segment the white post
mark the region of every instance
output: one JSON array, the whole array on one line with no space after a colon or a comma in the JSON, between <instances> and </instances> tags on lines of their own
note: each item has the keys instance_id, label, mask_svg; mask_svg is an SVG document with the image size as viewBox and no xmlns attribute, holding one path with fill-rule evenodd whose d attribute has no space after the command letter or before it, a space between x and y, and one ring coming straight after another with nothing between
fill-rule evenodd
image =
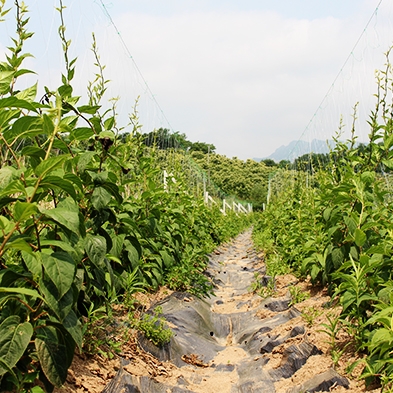
<instances>
[{"instance_id":1,"label":"white post","mask_svg":"<svg viewBox=\"0 0 393 393\"><path fill-rule=\"evenodd\" d=\"M239 205L237 205L240 213L241 212L247 213L247 211L244 206L240 203L237 204Z\"/></svg>"},{"instance_id":2,"label":"white post","mask_svg":"<svg viewBox=\"0 0 393 393\"><path fill-rule=\"evenodd\" d=\"M271 195L271 179L269 179L268 186L267 201L267 205L269 204Z\"/></svg>"},{"instance_id":3,"label":"white post","mask_svg":"<svg viewBox=\"0 0 393 393\"><path fill-rule=\"evenodd\" d=\"M167 185L167 179L168 175L166 170L164 170L163 175L164 189L166 192L168 188Z\"/></svg>"}]
</instances>

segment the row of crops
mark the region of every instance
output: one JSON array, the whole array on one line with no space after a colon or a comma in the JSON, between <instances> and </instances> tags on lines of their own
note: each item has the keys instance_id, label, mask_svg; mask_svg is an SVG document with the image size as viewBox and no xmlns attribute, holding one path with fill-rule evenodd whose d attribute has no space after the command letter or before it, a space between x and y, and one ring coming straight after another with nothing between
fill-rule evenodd
<instances>
[{"instance_id":1,"label":"row of crops","mask_svg":"<svg viewBox=\"0 0 393 393\"><path fill-rule=\"evenodd\" d=\"M370 133L367 145L357 145L355 136L356 120L352 128L352 136L348 141L340 142L340 130L335 137L337 145L331 153L329 162L316 172L311 169L306 172L277 171L272 181L271 202L255 227L254 236L255 242L266 250L268 263L271 274L277 274L290 268L302 277L310 276L313 283L328 286L332 299L340 304L341 310L338 320L334 321L335 335L342 328L352 337L358 351L367 356L362 360L363 376L367 382L380 381L385 391L392 391L393 387L393 211L392 200L393 136L392 68L387 52L387 62L385 70L377 74L376 106L369 119Z\"/></svg>"},{"instance_id":2,"label":"row of crops","mask_svg":"<svg viewBox=\"0 0 393 393\"><path fill-rule=\"evenodd\" d=\"M211 292L210 282L203 274L207 262L206 255L218 244L229 239L251 224L252 215L221 214L218 206L208 207L203 203L204 184L200 180L200 174L185 154L175 150L162 151L146 146L138 121L137 104L126 125L117 124L116 100L104 101L108 83L94 36L92 48L95 58L96 73L87 86L87 98L83 99L74 93L73 82L77 75L77 59L70 56L71 42L67 39L65 25L60 25L59 34L63 48L65 69L60 86L43 87L37 84L23 89L24 75L34 72L23 67L29 54L24 52L24 44L33 35L28 30L28 14L25 5L15 0L16 32L5 61L0 66L0 390L39 393L63 384L75 352L92 350L94 320L110 317L114 305L121 304L132 310L134 294L139 291L154 290L161 286L202 295ZM352 139L344 142L336 135L337 144L328 162L320 165L318 171L297 172L280 169L266 171L262 182L256 167L254 188L244 181L232 187L249 194L266 195L268 173L270 177L269 205L254 223L254 242L265 250L271 275L291 270L329 288L332 299L342 306L336 325L351 335L358 351L366 355L363 359L363 376L369 382L379 380L385 389L393 388L393 349L393 223L391 173L393 166L393 130L392 69L387 54L387 67L378 76L375 110L369 115L370 135L368 145L357 146L354 121ZM7 16L4 0L0 0L0 20ZM222 183L229 183L226 173L221 169ZM58 10L63 21L62 6Z\"/></svg>"},{"instance_id":3,"label":"row of crops","mask_svg":"<svg viewBox=\"0 0 393 393\"><path fill-rule=\"evenodd\" d=\"M33 72L23 67L24 61L30 55L23 50L25 42L33 35L28 30L27 6L16 1L14 9L17 29L5 62L0 64L0 365L1 391L50 391L63 384L76 349L84 352L92 316L110 316L113 304L132 304L132 296L136 291L156 289L159 285L203 295L211 290L208 280L202 273L206 263L206 255L218 244L229 239L249 224L247 216L239 217L232 212L223 217L218 208L207 208L203 202L201 186L196 188L191 166L185 169L185 156L176 152L168 153L166 157L143 143L136 111L129 116L129 124L122 127L118 124L115 106L104 109L103 97L107 86L96 43L91 46L96 58L97 73L87 87L88 97L86 103L74 94L72 86L78 60L70 57L70 45L64 24L58 29L64 52L65 72L59 87L46 87L44 96L37 99L38 84L22 89L18 88L24 75ZM6 16L4 1L0 1L0 19ZM164 168L172 175L163 183Z\"/></svg>"}]
</instances>

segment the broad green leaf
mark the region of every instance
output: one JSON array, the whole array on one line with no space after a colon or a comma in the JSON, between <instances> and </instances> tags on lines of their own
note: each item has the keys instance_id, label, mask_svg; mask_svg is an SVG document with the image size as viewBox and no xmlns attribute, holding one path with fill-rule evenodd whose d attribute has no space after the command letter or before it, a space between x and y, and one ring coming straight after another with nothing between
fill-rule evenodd
<instances>
[{"instance_id":1,"label":"broad green leaf","mask_svg":"<svg viewBox=\"0 0 393 393\"><path fill-rule=\"evenodd\" d=\"M66 380L69 365L71 362L67 355L69 352L67 349L67 343L61 331L53 326L41 326L37 331L37 336L35 340L35 344L38 357L40 364L47 379L55 386L60 388Z\"/></svg>"},{"instance_id":2,"label":"broad green leaf","mask_svg":"<svg viewBox=\"0 0 393 393\"><path fill-rule=\"evenodd\" d=\"M337 269L341 266L344 261L344 256L343 252L341 248L334 248L331 253L332 262L335 269Z\"/></svg>"},{"instance_id":3,"label":"broad green leaf","mask_svg":"<svg viewBox=\"0 0 393 393\"><path fill-rule=\"evenodd\" d=\"M15 175L15 169L11 167L7 166L0 168L0 189L2 189L6 187L13 179Z\"/></svg>"},{"instance_id":4,"label":"broad green leaf","mask_svg":"<svg viewBox=\"0 0 393 393\"><path fill-rule=\"evenodd\" d=\"M101 186L102 185L108 181L108 178L109 172L107 171L98 172L98 173L91 171L87 171L87 172L91 178L95 185Z\"/></svg>"},{"instance_id":5,"label":"broad green leaf","mask_svg":"<svg viewBox=\"0 0 393 393\"><path fill-rule=\"evenodd\" d=\"M78 319L74 311L70 310L68 314L62 321L64 327L72 337L81 352L82 346L83 333L82 330L82 325Z\"/></svg>"},{"instance_id":6,"label":"broad green leaf","mask_svg":"<svg viewBox=\"0 0 393 393\"><path fill-rule=\"evenodd\" d=\"M22 75L29 74L35 74L35 72L31 70L25 69L18 69L15 73L15 77L18 77ZM20 56L23 57L24 55L28 55L24 57L34 57L31 55L26 53Z\"/></svg>"},{"instance_id":7,"label":"broad green leaf","mask_svg":"<svg viewBox=\"0 0 393 393\"><path fill-rule=\"evenodd\" d=\"M111 194L104 188L102 187L96 187L93 192L91 197L91 201L96 210L100 210L107 206L111 200L112 198Z\"/></svg>"},{"instance_id":8,"label":"broad green leaf","mask_svg":"<svg viewBox=\"0 0 393 393\"><path fill-rule=\"evenodd\" d=\"M372 337L371 347L374 348L384 344L388 344L390 346L393 341L393 331L389 330L385 328L379 328Z\"/></svg>"},{"instance_id":9,"label":"broad green leaf","mask_svg":"<svg viewBox=\"0 0 393 393\"><path fill-rule=\"evenodd\" d=\"M11 71L0 71L0 95L4 95L8 93L10 90L10 86L12 82L14 75L15 72L13 70Z\"/></svg>"},{"instance_id":10,"label":"broad green leaf","mask_svg":"<svg viewBox=\"0 0 393 393\"><path fill-rule=\"evenodd\" d=\"M372 184L375 180L375 172L366 171L366 172L361 173L361 178L362 182L363 182L368 185L368 184Z\"/></svg>"},{"instance_id":11,"label":"broad green leaf","mask_svg":"<svg viewBox=\"0 0 393 393\"><path fill-rule=\"evenodd\" d=\"M73 115L73 116L62 117L60 124L61 130L63 132L67 131L68 132L72 132L72 130L76 122L79 118L78 116Z\"/></svg>"},{"instance_id":12,"label":"broad green leaf","mask_svg":"<svg viewBox=\"0 0 393 393\"><path fill-rule=\"evenodd\" d=\"M59 155L61 156L57 156L51 157L43 161L36 167L34 172L37 176L42 178L52 171L56 169L61 168L65 160L69 159L69 155Z\"/></svg>"},{"instance_id":13,"label":"broad green leaf","mask_svg":"<svg viewBox=\"0 0 393 393\"><path fill-rule=\"evenodd\" d=\"M17 201L14 206L13 215L15 221L20 222L24 221L31 217L33 215L37 213L38 211L36 204L32 203L25 202L21 202Z\"/></svg>"},{"instance_id":14,"label":"broad green leaf","mask_svg":"<svg viewBox=\"0 0 393 393\"><path fill-rule=\"evenodd\" d=\"M25 192L25 186L21 180L19 179L10 182L7 186L2 189L0 189L0 196L5 196L9 197L9 195L16 194L24 194Z\"/></svg>"},{"instance_id":15,"label":"broad green leaf","mask_svg":"<svg viewBox=\"0 0 393 393\"><path fill-rule=\"evenodd\" d=\"M382 160L383 165L390 169L393 169L393 159L386 159Z\"/></svg>"},{"instance_id":16,"label":"broad green leaf","mask_svg":"<svg viewBox=\"0 0 393 393\"><path fill-rule=\"evenodd\" d=\"M172 256L166 251L160 251L160 255L161 255L163 261L166 268L170 268L174 263L174 260Z\"/></svg>"},{"instance_id":17,"label":"broad green leaf","mask_svg":"<svg viewBox=\"0 0 393 393\"><path fill-rule=\"evenodd\" d=\"M17 238L14 240L8 241L5 246L4 249L8 250L9 249L21 251L30 252L32 251L32 249L30 245L25 239L21 238Z\"/></svg>"},{"instance_id":18,"label":"broad green leaf","mask_svg":"<svg viewBox=\"0 0 393 393\"><path fill-rule=\"evenodd\" d=\"M40 287L45 299L45 302L58 318L62 325L68 332L81 350L82 342L82 326L75 313L73 310L75 303L74 294L75 286L71 287L60 299L56 286L51 280L46 277L44 280L40 280Z\"/></svg>"},{"instance_id":19,"label":"broad green leaf","mask_svg":"<svg viewBox=\"0 0 393 393\"><path fill-rule=\"evenodd\" d=\"M36 84L24 90L19 92L15 95L18 99L25 100L29 102L33 102L35 100L37 93L37 82Z\"/></svg>"},{"instance_id":20,"label":"broad green leaf","mask_svg":"<svg viewBox=\"0 0 393 393\"><path fill-rule=\"evenodd\" d=\"M1 228L6 232L8 232L12 227L11 221L6 218L7 217L1 216L0 217L0 228ZM17 200L17 198L7 197L0 197L0 209L7 205L9 205Z\"/></svg>"},{"instance_id":21,"label":"broad green leaf","mask_svg":"<svg viewBox=\"0 0 393 393\"><path fill-rule=\"evenodd\" d=\"M378 300L377 296L368 294L364 294L358 298L357 303L358 309L361 305L361 303L366 302L370 303L375 301Z\"/></svg>"},{"instance_id":22,"label":"broad green leaf","mask_svg":"<svg viewBox=\"0 0 393 393\"><path fill-rule=\"evenodd\" d=\"M96 133L100 133L102 129L101 122L101 117L99 116L94 116L89 119L91 123L92 123L94 128L96 132Z\"/></svg>"},{"instance_id":23,"label":"broad green leaf","mask_svg":"<svg viewBox=\"0 0 393 393\"><path fill-rule=\"evenodd\" d=\"M87 140L94 135L94 132L91 128L85 127L81 128L76 128L72 130L70 135L71 139L80 141Z\"/></svg>"},{"instance_id":24,"label":"broad green leaf","mask_svg":"<svg viewBox=\"0 0 393 393\"><path fill-rule=\"evenodd\" d=\"M106 266L104 261L107 251L107 246L105 238L101 236L93 236L89 234L86 236L85 243L85 250L91 262L99 268L106 270Z\"/></svg>"},{"instance_id":25,"label":"broad green leaf","mask_svg":"<svg viewBox=\"0 0 393 393\"><path fill-rule=\"evenodd\" d=\"M121 259L111 254L106 254L106 258L111 261L115 262L121 265L122 265L122 263Z\"/></svg>"},{"instance_id":26,"label":"broad green leaf","mask_svg":"<svg viewBox=\"0 0 393 393\"><path fill-rule=\"evenodd\" d=\"M21 138L25 138L29 137L32 138L39 135L43 133L43 123L41 118L36 116L23 116L15 121L12 126L10 133L5 133L6 138L10 143L12 138L13 139L17 137Z\"/></svg>"},{"instance_id":27,"label":"broad green leaf","mask_svg":"<svg viewBox=\"0 0 393 393\"><path fill-rule=\"evenodd\" d=\"M0 328L1 335L0 336L0 358L9 368L13 368L23 355L28 345L33 334L33 326L28 322L21 323L19 316L13 315L7 318L1 323ZM0 362L0 375L4 375L8 370L2 367Z\"/></svg>"},{"instance_id":28,"label":"broad green leaf","mask_svg":"<svg viewBox=\"0 0 393 393\"><path fill-rule=\"evenodd\" d=\"M25 279L27 278L23 275L19 273L15 272L9 268L8 269L4 269L0 270L0 287L9 287L13 285L15 281L19 280L20 279Z\"/></svg>"},{"instance_id":29,"label":"broad green leaf","mask_svg":"<svg viewBox=\"0 0 393 393\"><path fill-rule=\"evenodd\" d=\"M79 217L79 207L72 198L68 197L62 201L58 204L56 208L48 210L46 209L40 209L41 213L48 219L50 219L63 226L73 232L79 235L79 228L80 224Z\"/></svg>"},{"instance_id":30,"label":"broad green leaf","mask_svg":"<svg viewBox=\"0 0 393 393\"><path fill-rule=\"evenodd\" d=\"M84 113L91 114L95 114L100 108L100 106L84 105L85 106L80 106L77 108L79 112Z\"/></svg>"},{"instance_id":31,"label":"broad green leaf","mask_svg":"<svg viewBox=\"0 0 393 393\"><path fill-rule=\"evenodd\" d=\"M40 187L45 188L53 189L54 188L59 188L64 191L68 194L74 199L76 199L76 193L73 184L67 180L64 179L58 176L53 176L49 175L44 178L40 183Z\"/></svg>"},{"instance_id":32,"label":"broad green leaf","mask_svg":"<svg viewBox=\"0 0 393 393\"><path fill-rule=\"evenodd\" d=\"M74 306L74 289L75 289L72 285L69 290L61 297L58 290L56 286L50 278L45 274L43 279L40 279L39 284L40 290L43 295L46 304L53 312L58 318L61 321L67 316Z\"/></svg>"},{"instance_id":33,"label":"broad green leaf","mask_svg":"<svg viewBox=\"0 0 393 393\"><path fill-rule=\"evenodd\" d=\"M113 131L103 131L101 132L100 132L98 136L100 136L98 137L102 139L104 138L108 138L112 140L116 139L115 138L115 135Z\"/></svg>"},{"instance_id":34,"label":"broad green leaf","mask_svg":"<svg viewBox=\"0 0 393 393\"><path fill-rule=\"evenodd\" d=\"M42 160L45 158L46 152L41 148L34 146L27 146L22 149L21 154L25 156L35 157L36 158Z\"/></svg>"},{"instance_id":35,"label":"broad green leaf","mask_svg":"<svg viewBox=\"0 0 393 393\"><path fill-rule=\"evenodd\" d=\"M331 215L333 209L331 208L326 208L323 212L323 217L325 221L328 221Z\"/></svg>"},{"instance_id":36,"label":"broad green leaf","mask_svg":"<svg viewBox=\"0 0 393 393\"><path fill-rule=\"evenodd\" d=\"M44 105L39 104L35 103L31 103L25 100L18 99L17 97L13 96L9 97L0 99L0 108L13 108L26 109L31 111L38 112L38 109L44 107Z\"/></svg>"},{"instance_id":37,"label":"broad green leaf","mask_svg":"<svg viewBox=\"0 0 393 393\"><path fill-rule=\"evenodd\" d=\"M155 279L158 285L159 284L162 282L162 270L158 268L155 267L151 269L151 271L154 275Z\"/></svg>"},{"instance_id":38,"label":"broad green leaf","mask_svg":"<svg viewBox=\"0 0 393 393\"><path fill-rule=\"evenodd\" d=\"M70 245L70 244L63 241L55 240L47 239L49 240L42 240L40 241L41 247L50 246L59 248L66 252L67 252L71 253L75 251L74 247Z\"/></svg>"},{"instance_id":39,"label":"broad green leaf","mask_svg":"<svg viewBox=\"0 0 393 393\"><path fill-rule=\"evenodd\" d=\"M118 258L120 258L124 246L124 242L126 235L124 234L120 234L122 235L117 235L112 237L112 247L110 251L110 254Z\"/></svg>"},{"instance_id":40,"label":"broad green leaf","mask_svg":"<svg viewBox=\"0 0 393 393\"><path fill-rule=\"evenodd\" d=\"M356 227L354 234L355 242L357 246L362 247L363 247L365 243L367 240L367 236L361 229L357 228Z\"/></svg>"},{"instance_id":41,"label":"broad green leaf","mask_svg":"<svg viewBox=\"0 0 393 393\"><path fill-rule=\"evenodd\" d=\"M70 99L72 95L73 89L71 85L67 84L66 85L66 81L63 76L62 80L64 84L58 88L58 92L61 97L66 99ZM68 107L67 109L69 109Z\"/></svg>"},{"instance_id":42,"label":"broad green leaf","mask_svg":"<svg viewBox=\"0 0 393 393\"><path fill-rule=\"evenodd\" d=\"M20 114L20 110L16 109L17 110L12 110L4 109L0 111L0 128L4 128L8 127L11 122L11 120L18 118Z\"/></svg>"},{"instance_id":43,"label":"broad green leaf","mask_svg":"<svg viewBox=\"0 0 393 393\"><path fill-rule=\"evenodd\" d=\"M29 296L43 300L43 299L39 293L35 290L30 289L21 287L0 287L0 293L4 292L7 293L11 293Z\"/></svg>"},{"instance_id":44,"label":"broad green leaf","mask_svg":"<svg viewBox=\"0 0 393 393\"><path fill-rule=\"evenodd\" d=\"M104 124L104 128L107 130L111 130L113 127L115 120L115 119L113 116L105 120Z\"/></svg>"},{"instance_id":45,"label":"broad green leaf","mask_svg":"<svg viewBox=\"0 0 393 393\"><path fill-rule=\"evenodd\" d=\"M382 289L378 292L378 297L380 301L386 304L393 304L393 287L391 286L389 286Z\"/></svg>"},{"instance_id":46,"label":"broad green leaf","mask_svg":"<svg viewBox=\"0 0 393 393\"><path fill-rule=\"evenodd\" d=\"M115 183L109 182L105 182L107 183L102 184L102 187L106 189L116 200L120 205L123 201L123 199L119 192L119 188Z\"/></svg>"},{"instance_id":47,"label":"broad green leaf","mask_svg":"<svg viewBox=\"0 0 393 393\"><path fill-rule=\"evenodd\" d=\"M387 151L388 150L393 146L393 134L389 135L385 135L384 138L384 147Z\"/></svg>"},{"instance_id":48,"label":"broad green leaf","mask_svg":"<svg viewBox=\"0 0 393 393\"><path fill-rule=\"evenodd\" d=\"M63 177L64 179L69 181L79 188L79 189L83 191L83 184L80 178L77 176L71 173L65 173Z\"/></svg>"},{"instance_id":49,"label":"broad green leaf","mask_svg":"<svg viewBox=\"0 0 393 393\"><path fill-rule=\"evenodd\" d=\"M45 393L45 392L42 388L38 386L35 386L29 390L31 391L29 392L34 393Z\"/></svg>"},{"instance_id":50,"label":"broad green leaf","mask_svg":"<svg viewBox=\"0 0 393 393\"><path fill-rule=\"evenodd\" d=\"M56 252L49 255L42 252L42 262L45 270L49 277L55 285L59 293L59 298L61 298L70 288L73 282L75 274L75 264L71 256L64 252Z\"/></svg>"},{"instance_id":51,"label":"broad green leaf","mask_svg":"<svg viewBox=\"0 0 393 393\"><path fill-rule=\"evenodd\" d=\"M356 303L356 294L351 291L348 290L344 292L341 298L341 303L343 307L343 311L347 310L349 307L355 303Z\"/></svg>"},{"instance_id":52,"label":"broad green leaf","mask_svg":"<svg viewBox=\"0 0 393 393\"><path fill-rule=\"evenodd\" d=\"M354 233L357 228L357 224L353 218L351 217L345 216L347 217L344 217L345 224L346 224L349 230L349 232L351 235L354 234Z\"/></svg>"},{"instance_id":53,"label":"broad green leaf","mask_svg":"<svg viewBox=\"0 0 393 393\"><path fill-rule=\"evenodd\" d=\"M21 254L24 261L29 271L36 277L37 277L41 276L42 272L42 267L41 254L39 253L34 253L22 251Z\"/></svg>"},{"instance_id":54,"label":"broad green leaf","mask_svg":"<svg viewBox=\"0 0 393 393\"><path fill-rule=\"evenodd\" d=\"M78 170L79 172L83 172L87 169L85 168L90 168L94 157L98 154L97 153L93 151L89 151L85 152L79 156L78 164Z\"/></svg>"},{"instance_id":55,"label":"broad green leaf","mask_svg":"<svg viewBox=\"0 0 393 393\"><path fill-rule=\"evenodd\" d=\"M128 244L125 248L128 254L128 258L130 262L133 269L135 269L138 265L140 257L137 250L134 246L133 244Z\"/></svg>"},{"instance_id":56,"label":"broad green leaf","mask_svg":"<svg viewBox=\"0 0 393 393\"><path fill-rule=\"evenodd\" d=\"M53 149L57 149L62 152L64 153L62 154L68 154L69 152L69 148L67 144L64 140L55 139L53 143Z\"/></svg>"}]
</instances>

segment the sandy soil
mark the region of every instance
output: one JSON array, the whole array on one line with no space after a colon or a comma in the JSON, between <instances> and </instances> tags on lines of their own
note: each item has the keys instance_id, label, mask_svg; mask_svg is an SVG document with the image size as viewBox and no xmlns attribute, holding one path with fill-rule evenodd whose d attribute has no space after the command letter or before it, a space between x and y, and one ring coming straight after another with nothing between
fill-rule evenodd
<instances>
[{"instance_id":1,"label":"sandy soil","mask_svg":"<svg viewBox=\"0 0 393 393\"><path fill-rule=\"evenodd\" d=\"M120 342L121 351L111 359L100 356L76 355L63 389L55 389L55 393L87 392L100 393L120 368L120 357L131 361L124 369L133 376L148 376L159 382L172 386L184 385L190 390L197 393L205 393L218 392L230 392L233 385L237 383L238 377L236 371L221 373L211 366L237 364L250 355L236 345L230 333L226 339L226 347L208 364L204 364L197 354L191 354L185 360L187 364L179 368L169 362L162 362L140 348L137 342L136 333L129 329L126 335L120 330L114 340ZM275 347L271 353L261 354L255 357L255 361L261 358L268 358L267 370L273 370L281 366L284 360L285 349L295 343L308 342L315 345L323 353L309 358L304 366L289 378L283 379L275 383L275 391L285 393L289 389L299 385L313 376L333 368L340 374L348 378L350 385L348 390L340 386L330 388L332 392L375 393L381 389L367 390L363 381L358 379L362 366L356 367L350 376L346 372L347 366L359 359L359 355L353 352L349 337L341 330L336 335L336 347L340 349L344 348L342 355L334 365L331 354L331 339L327 333L324 324L329 324L329 319L340 312L338 308L326 307L330 299L323 288L313 287L309 281L299 281L294 275L288 275L276 277L276 288L274 296L278 298L288 297L290 286L296 286L309 297L305 300L292 306L302 312L299 316L273 329L270 334L284 336L297 326L302 325L305 329L303 334L288 339L282 344ZM264 299L249 291L236 292L228 282L216 288L215 295L222 301L211 306L211 312L229 314L255 310L256 317L263 319L274 316L274 312L267 309L261 310L259 306ZM249 232L229 243L218 248L211 258L219 261L223 268L229 268L235 264L248 263L253 254L253 268L262 267L263 255L257 254L252 248ZM138 294L136 298L137 310L148 308L157 301L169 295L171 291L163 287L155 295ZM127 317L127 311L120 307L114 311L120 320Z\"/></svg>"}]
</instances>

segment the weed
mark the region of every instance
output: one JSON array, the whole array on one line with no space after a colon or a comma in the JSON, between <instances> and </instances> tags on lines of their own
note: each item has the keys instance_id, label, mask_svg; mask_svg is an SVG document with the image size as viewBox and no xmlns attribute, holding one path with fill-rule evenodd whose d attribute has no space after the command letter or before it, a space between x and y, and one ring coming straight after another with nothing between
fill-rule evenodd
<instances>
[{"instance_id":1,"label":"weed","mask_svg":"<svg viewBox=\"0 0 393 393\"><path fill-rule=\"evenodd\" d=\"M144 314L141 319L137 319L133 318L131 321L134 327L138 330L142 332L145 336L148 339L155 345L161 347L167 343L169 343L173 333L171 329L165 327L165 318L159 316L162 312L162 306L157 306L153 311L153 315L148 314Z\"/></svg>"},{"instance_id":2,"label":"weed","mask_svg":"<svg viewBox=\"0 0 393 393\"><path fill-rule=\"evenodd\" d=\"M99 354L106 358L112 358L114 353L119 353L121 350L121 343L115 341L111 339L109 332L114 329L113 326L115 323L114 319L108 315L106 307L102 306L97 308L92 303L87 311L87 315L84 319L84 322L82 327L83 335L82 348L85 353L92 354Z\"/></svg>"},{"instance_id":3,"label":"weed","mask_svg":"<svg viewBox=\"0 0 393 393\"><path fill-rule=\"evenodd\" d=\"M301 314L302 317L307 324L307 326L311 327L313 326L316 319L317 318L321 315L322 315L322 310L317 309L319 308L311 307L308 307L304 308Z\"/></svg>"},{"instance_id":4,"label":"weed","mask_svg":"<svg viewBox=\"0 0 393 393\"><path fill-rule=\"evenodd\" d=\"M334 367L337 367L339 361L343 354L347 348L351 343L349 342L341 345L338 341L338 334L343 328L343 324L342 320L338 317L331 314L327 314L328 323L321 324L325 329L318 330L328 335L329 339L327 341L330 347L330 353Z\"/></svg>"},{"instance_id":5,"label":"weed","mask_svg":"<svg viewBox=\"0 0 393 393\"><path fill-rule=\"evenodd\" d=\"M258 272L257 272L255 273L254 274L254 279L250 285L249 290L250 292L255 293L262 297L263 298L271 297L275 295L276 291L275 286L275 281L274 277L271 277L265 284L266 278L264 281L264 277Z\"/></svg>"},{"instance_id":6,"label":"weed","mask_svg":"<svg viewBox=\"0 0 393 393\"><path fill-rule=\"evenodd\" d=\"M290 286L289 289L291 300L289 304L291 306L295 304L299 303L309 298L310 296L309 292L304 292L300 287L294 286Z\"/></svg>"}]
</instances>

